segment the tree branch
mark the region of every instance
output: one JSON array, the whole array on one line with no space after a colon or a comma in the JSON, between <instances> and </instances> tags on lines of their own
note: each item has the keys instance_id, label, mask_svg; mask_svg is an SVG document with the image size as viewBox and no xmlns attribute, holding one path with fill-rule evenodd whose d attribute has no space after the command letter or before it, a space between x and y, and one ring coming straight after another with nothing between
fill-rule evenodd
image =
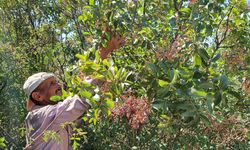
<instances>
[{"instance_id":1,"label":"tree branch","mask_svg":"<svg viewBox=\"0 0 250 150\"><path fill-rule=\"evenodd\" d=\"M211 56L211 58L213 58L215 54L218 50L220 48L222 48L220 46L225 39L226 39L229 27L229 21L230 15L234 6L232 6L229 11L227 15L226 28L226 29L222 36L221 40L220 41L219 37L218 33L219 35L219 30L220 26L222 23L225 17L223 17L220 21L217 29L216 32L215 42L216 46ZM212 64L211 63L211 62L210 60L208 65Z\"/></svg>"},{"instance_id":2,"label":"tree branch","mask_svg":"<svg viewBox=\"0 0 250 150\"><path fill-rule=\"evenodd\" d=\"M83 36L81 29L81 24L80 24L75 16L77 16L76 11L75 9L73 13L73 8L72 10L72 18L75 24L78 35L80 39L81 47L83 50L85 42L85 38Z\"/></svg>"},{"instance_id":3,"label":"tree branch","mask_svg":"<svg viewBox=\"0 0 250 150\"><path fill-rule=\"evenodd\" d=\"M0 130L2 135L5 137L8 137L6 139L9 146L12 142L13 144L13 145L16 149L18 144L15 142L15 138L14 140L11 135L7 132L0 126Z\"/></svg>"},{"instance_id":4,"label":"tree branch","mask_svg":"<svg viewBox=\"0 0 250 150\"><path fill-rule=\"evenodd\" d=\"M221 40L219 40L219 34L218 36L219 29L221 24L224 19L224 16L219 23L216 33L216 39L215 44L216 42L216 47L214 53L218 50L221 44L226 38L228 32L229 26L229 21L230 15L232 11L232 10L234 7L233 5L232 7L229 11L228 16L227 14L226 28L225 32L224 32Z\"/></svg>"},{"instance_id":5,"label":"tree branch","mask_svg":"<svg viewBox=\"0 0 250 150\"><path fill-rule=\"evenodd\" d=\"M32 17L31 12L30 5L31 1L29 0L27 2L27 11L29 20L31 24L33 30L35 30L35 24ZM39 38L36 32L35 33L36 39L40 39Z\"/></svg>"}]
</instances>

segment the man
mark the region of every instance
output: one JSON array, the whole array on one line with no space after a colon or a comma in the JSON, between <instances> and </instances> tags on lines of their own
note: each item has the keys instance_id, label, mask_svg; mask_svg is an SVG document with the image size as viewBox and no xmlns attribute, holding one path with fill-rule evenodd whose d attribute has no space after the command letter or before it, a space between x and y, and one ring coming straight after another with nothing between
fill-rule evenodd
<instances>
[{"instance_id":1,"label":"man","mask_svg":"<svg viewBox=\"0 0 250 150\"><path fill-rule=\"evenodd\" d=\"M85 100L80 98L76 96L66 98L64 101L56 103L50 100L50 96L51 97L56 95L61 96L61 86L58 82L54 74L45 72L41 72L33 75L28 78L25 83L23 87L25 92L29 97L27 104L27 108L29 111L25 121L26 123L27 133L26 138L27 144L26 149L39 149L64 150L72 149L70 142L70 134L71 128L67 123L75 121L89 108L89 104ZM52 133L60 139L49 138L47 142L44 141L44 135L47 133Z\"/></svg>"},{"instance_id":2,"label":"man","mask_svg":"<svg viewBox=\"0 0 250 150\"><path fill-rule=\"evenodd\" d=\"M67 123L76 121L90 106L87 101L76 96L66 98L63 102L54 102L50 100L51 97L56 95L61 96L61 86L53 73L40 72L33 75L28 78L24 84L23 88L28 97L27 106L28 114L25 121L26 125L26 140L27 144L25 149L40 150L47 150L45 149L54 150L65 150L72 149L70 142L70 135L71 129L69 124ZM111 35L113 36L109 42L108 40L107 47L99 46L100 55L102 59L106 59L110 53L114 50L119 48L124 45L125 39L119 35ZM51 133L51 135L57 135L58 139L50 137L46 143L45 138L44 139L46 133Z\"/></svg>"}]
</instances>

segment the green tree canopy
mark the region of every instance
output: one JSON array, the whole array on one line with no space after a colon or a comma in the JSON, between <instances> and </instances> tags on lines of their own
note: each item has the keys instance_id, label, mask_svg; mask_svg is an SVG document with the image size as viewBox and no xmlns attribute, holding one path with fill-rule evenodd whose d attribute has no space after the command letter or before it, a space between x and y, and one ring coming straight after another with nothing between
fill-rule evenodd
<instances>
[{"instance_id":1,"label":"green tree canopy","mask_svg":"<svg viewBox=\"0 0 250 150\"><path fill-rule=\"evenodd\" d=\"M0 97L0 138L0 147L5 141L7 148L19 149L25 145L24 128L24 121L26 113L25 104L26 97L21 89L26 78L33 73L44 71L56 73L65 86L64 97L70 94L77 94L90 100L93 106L88 112L88 117L83 116L84 123L76 130L73 139L74 148L97 149L200 149L247 149L249 145L250 66L250 25L249 21L250 15L246 2L241 0L101 0L75 1L65 0L52 1L44 0L31 1L27 0L0 0L0 17L1 21L0 36ZM127 39L125 45L111 54L108 59L101 60L99 53L100 47L105 47L115 34ZM84 76L89 76L103 82L102 87L83 82Z\"/></svg>"}]
</instances>

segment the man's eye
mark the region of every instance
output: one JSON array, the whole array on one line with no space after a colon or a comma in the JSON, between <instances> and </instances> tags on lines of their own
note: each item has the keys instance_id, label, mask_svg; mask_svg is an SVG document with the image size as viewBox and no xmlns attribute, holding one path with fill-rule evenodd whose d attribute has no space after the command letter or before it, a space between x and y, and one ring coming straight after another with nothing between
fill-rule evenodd
<instances>
[{"instance_id":1,"label":"man's eye","mask_svg":"<svg viewBox=\"0 0 250 150\"><path fill-rule=\"evenodd\" d=\"M58 81L52 81L51 84L53 85L59 83Z\"/></svg>"}]
</instances>

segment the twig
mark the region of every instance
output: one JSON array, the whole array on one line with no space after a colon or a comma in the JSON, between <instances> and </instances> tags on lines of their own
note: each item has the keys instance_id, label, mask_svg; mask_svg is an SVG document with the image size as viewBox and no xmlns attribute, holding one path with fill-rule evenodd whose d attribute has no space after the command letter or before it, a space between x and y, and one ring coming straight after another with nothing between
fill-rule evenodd
<instances>
[{"instance_id":1,"label":"twig","mask_svg":"<svg viewBox=\"0 0 250 150\"><path fill-rule=\"evenodd\" d=\"M220 26L225 17L223 17L220 21L217 29L216 32L215 42L216 46L211 56L211 58L214 58L215 53L217 52L219 48L221 48L220 46L225 39L226 39L229 27L229 20L232 10L234 7L235 6L232 6L227 15L226 28L225 32L224 32L222 37L220 41L219 39L219 35L218 34ZM208 65L209 67L211 63L211 59L208 63Z\"/></svg>"},{"instance_id":2,"label":"twig","mask_svg":"<svg viewBox=\"0 0 250 150\"><path fill-rule=\"evenodd\" d=\"M15 146L19 144L15 143L15 139L13 139L11 135L9 135L0 125L0 129L1 129L3 135L8 137L8 143L13 143L13 146L17 148L17 146Z\"/></svg>"},{"instance_id":3,"label":"twig","mask_svg":"<svg viewBox=\"0 0 250 150\"><path fill-rule=\"evenodd\" d=\"M229 11L228 15L227 16L226 29L222 37L223 37L219 42L219 38L218 34L219 28L221 24L224 19L224 16L219 23L216 33L216 42L215 40L216 44L216 47L214 51L212 57L214 54L219 48L221 44L226 38L228 32L229 26L228 28L229 24L229 18L233 8L235 7L233 6Z\"/></svg>"},{"instance_id":4,"label":"twig","mask_svg":"<svg viewBox=\"0 0 250 150\"><path fill-rule=\"evenodd\" d=\"M6 86L7 84L6 80L4 81L0 84L0 94Z\"/></svg>"},{"instance_id":5,"label":"twig","mask_svg":"<svg viewBox=\"0 0 250 150\"><path fill-rule=\"evenodd\" d=\"M178 8L178 5L177 0L173 0L175 10L177 11L179 18L181 16L181 12L179 11L179 7L181 7L181 4Z\"/></svg>"}]
</instances>

